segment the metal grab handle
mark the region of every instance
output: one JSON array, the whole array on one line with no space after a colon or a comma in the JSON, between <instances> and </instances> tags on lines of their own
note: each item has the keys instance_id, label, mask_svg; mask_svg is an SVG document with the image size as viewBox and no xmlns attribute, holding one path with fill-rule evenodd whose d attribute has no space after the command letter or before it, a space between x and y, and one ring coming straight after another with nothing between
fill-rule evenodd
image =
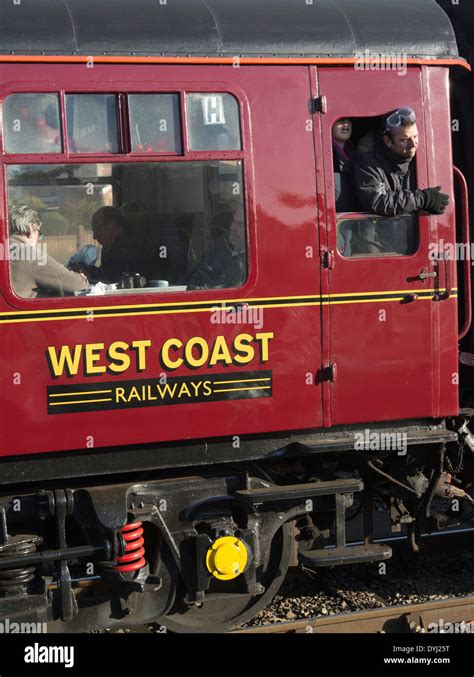
<instances>
[{"instance_id":1,"label":"metal grab handle","mask_svg":"<svg viewBox=\"0 0 474 677\"><path fill-rule=\"evenodd\" d=\"M446 300L450 298L452 292L451 277L451 261L448 255L446 255L443 257L445 265L445 276L446 284L444 298Z\"/></svg>"},{"instance_id":2,"label":"metal grab handle","mask_svg":"<svg viewBox=\"0 0 474 677\"><path fill-rule=\"evenodd\" d=\"M468 333L472 320L472 293L471 289L470 256L465 256L463 263L464 297L464 323L459 333L459 341ZM453 166L454 174L459 183L461 192L462 222L462 242L466 247L466 251L470 251L469 232L469 217L468 190L466 179L462 173L457 167Z\"/></svg>"},{"instance_id":3,"label":"metal grab handle","mask_svg":"<svg viewBox=\"0 0 474 677\"><path fill-rule=\"evenodd\" d=\"M437 301L446 300L450 298L452 292L451 279L451 265L450 267L451 260L447 254L441 253L439 256L438 260L444 262L445 276L445 289L444 293L440 294L436 294L434 298Z\"/></svg>"},{"instance_id":4,"label":"metal grab handle","mask_svg":"<svg viewBox=\"0 0 474 677\"><path fill-rule=\"evenodd\" d=\"M438 274L434 271L429 273L425 273L421 272L418 276L418 279L421 280L426 280L431 277L437 277Z\"/></svg>"}]
</instances>

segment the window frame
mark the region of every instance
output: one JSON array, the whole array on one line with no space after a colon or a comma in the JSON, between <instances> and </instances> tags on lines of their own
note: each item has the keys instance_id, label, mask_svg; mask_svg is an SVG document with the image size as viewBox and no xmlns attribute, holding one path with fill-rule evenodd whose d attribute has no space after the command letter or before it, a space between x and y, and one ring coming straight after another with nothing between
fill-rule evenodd
<instances>
[{"instance_id":1,"label":"window frame","mask_svg":"<svg viewBox=\"0 0 474 677\"><path fill-rule=\"evenodd\" d=\"M118 153L92 152L75 152L70 150L69 143L69 136L67 126L67 110L66 97L72 95L98 95L102 94L107 95L114 94L109 92L100 92L68 91L62 90L60 93L60 111L62 124L63 142L63 147L70 158L84 158L100 156L115 157L121 154L120 151L126 150L126 138L124 134L122 118L121 93L115 93L116 101L117 137L117 145Z\"/></svg>"},{"instance_id":2,"label":"window frame","mask_svg":"<svg viewBox=\"0 0 474 677\"><path fill-rule=\"evenodd\" d=\"M40 159L48 164L60 164L69 161L79 161L85 158L99 162L113 161L121 161L168 157L176 159L190 160L205 156L206 159L244 159L247 151L244 129L244 112L247 107L241 99L242 93L238 93L226 84L225 89L217 82L215 87L194 85L193 87L159 89L155 88L147 91L126 89L119 87L112 90L108 87L86 91L82 88L64 87L49 90L41 87L26 90L22 88L7 92L0 98L0 108L2 119L5 100L12 94L55 94L59 95L61 134L63 153L10 153L5 150L3 126L0 135L0 152L4 164L41 164ZM118 144L119 153L96 152L88 153L70 151L67 130L66 95L87 95L96 94L113 95L117 97ZM239 112L241 150L190 150L189 139L186 112L186 95L191 94L207 94L205 93L228 94L236 99ZM182 144L182 152L170 151L134 152L131 148L130 110L128 103L128 96L138 94L178 94L180 103L179 113Z\"/></svg>"},{"instance_id":3,"label":"window frame","mask_svg":"<svg viewBox=\"0 0 474 677\"><path fill-rule=\"evenodd\" d=\"M414 212L416 220L417 230L417 247L411 254L383 254L380 256L376 254L372 255L363 254L354 256L345 256L339 249L337 245L339 233L339 224L341 220L353 220L357 217L360 221L364 217L383 216L374 213L358 211L342 212L337 212L336 206L335 187L334 152L334 148L331 135L330 142L331 152L330 175L332 188L334 196L334 210L336 234L336 245L335 249L336 255L345 261L358 261L395 259L415 257L419 253L421 245L421 229L419 212ZM337 121L346 117L352 120L356 119L361 120L379 119L384 116L379 115L365 116L346 114L348 115L337 115L332 121L329 127L329 131ZM419 182L420 142L414 159L415 163L417 183L417 188L419 188ZM426 141L425 135L420 133L419 140L424 144ZM398 218L396 216L383 218ZM423 145L422 152L424 152L425 146ZM354 152L358 149L355 145Z\"/></svg>"},{"instance_id":4,"label":"window frame","mask_svg":"<svg viewBox=\"0 0 474 677\"><path fill-rule=\"evenodd\" d=\"M192 150L189 145L188 122L188 112L187 97L191 94L205 94L211 92L199 91L192 91L188 90L183 93L183 100L182 109L184 118L183 122L186 130L186 144L185 148L188 153L194 153L227 152L231 153L236 152L242 152L244 149L243 143L242 124L241 113L239 108L239 135L241 148L240 149L224 151L214 150ZM239 107L239 99L229 92L214 92L217 94L230 94L237 101L238 109Z\"/></svg>"},{"instance_id":5,"label":"window frame","mask_svg":"<svg viewBox=\"0 0 474 677\"><path fill-rule=\"evenodd\" d=\"M145 156L156 156L160 157L167 156L172 156L179 157L184 155L185 147L185 131L187 126L184 117L185 113L184 104L184 100L181 92L172 91L148 92L130 92L126 95L122 95L124 98L123 108L124 106L123 123L121 127L124 134L125 140L128 145L128 155L135 157L140 157L144 154L133 150L132 145L132 125L129 101L129 96L146 95L146 94L157 95L178 95L179 107L178 111L179 117L179 130L181 137L181 151L159 151L147 152ZM127 144L120 146L123 148Z\"/></svg>"},{"instance_id":6,"label":"window frame","mask_svg":"<svg viewBox=\"0 0 474 677\"><path fill-rule=\"evenodd\" d=\"M43 96L44 95L55 95L57 98L59 109L59 119L60 127L59 131L60 135L60 144L62 148L62 152L58 153L57 151L53 153L39 152L27 154L37 158L44 156L54 156L63 155L65 150L65 142L63 134L62 98L61 94L58 90L52 91L43 90L39 91L26 91L20 90L18 91L14 91L2 98L0 109L0 118L2 122L0 126L1 154L3 158L13 156L23 156L26 154L20 153L13 153L5 150L5 136L4 131L5 109L5 100L11 95L26 95L31 94Z\"/></svg>"},{"instance_id":7,"label":"window frame","mask_svg":"<svg viewBox=\"0 0 474 677\"><path fill-rule=\"evenodd\" d=\"M179 300L203 297L212 301L241 298L244 289L255 284L257 272L256 261L256 244L250 226L255 210L253 164L251 149L250 105L245 91L237 84L218 80L211 83L207 81L174 79L172 85L136 78L132 87L118 75L115 88L108 82L93 81L88 88L69 86L65 79L57 78L52 84L35 81L10 82L0 90L0 116L3 115L4 101L10 94L59 94L60 100L61 132L66 130L65 94L112 94L125 97L125 103L118 116L120 130L123 126L125 108L127 125L129 125L128 104L128 94L155 94L178 93L180 97L181 128L183 145L181 154L168 152L134 153L122 146L122 153L81 154L71 153L66 146L67 136L63 140L63 153L15 154L5 152L3 128L0 124L0 174L2 173L5 213L7 217L9 204L7 172L3 168L9 165L24 164L76 164L158 162L181 162L215 160L240 160L242 164L243 198L247 260L247 273L245 281L240 287L190 290L166 293L150 291L145 297L153 302L165 302L178 296ZM223 151L189 151L185 113L185 98L187 93L228 93L235 97L238 103L241 143L241 150ZM113 303L119 306L144 301L144 294L135 295L74 296L28 299L16 295L11 282L11 268L8 260L4 260L0 266L5 272L5 297L15 308L34 309L41 305L45 307L83 307L93 307ZM2 223L5 247L9 246L8 218Z\"/></svg>"},{"instance_id":8,"label":"window frame","mask_svg":"<svg viewBox=\"0 0 474 677\"><path fill-rule=\"evenodd\" d=\"M420 226L418 213L414 212L391 217L388 217L367 212L336 212L336 250L338 255L346 261L359 260L365 260L394 258L398 259L403 258L409 258L416 255L420 247ZM417 236L417 245L413 252L406 254L400 254L388 252L377 254L369 254L365 253L348 256L341 252L338 245L340 233L340 223L346 221L358 221L367 220L370 218L384 219L399 218L402 216L414 216L417 228L416 234Z\"/></svg>"}]
</instances>

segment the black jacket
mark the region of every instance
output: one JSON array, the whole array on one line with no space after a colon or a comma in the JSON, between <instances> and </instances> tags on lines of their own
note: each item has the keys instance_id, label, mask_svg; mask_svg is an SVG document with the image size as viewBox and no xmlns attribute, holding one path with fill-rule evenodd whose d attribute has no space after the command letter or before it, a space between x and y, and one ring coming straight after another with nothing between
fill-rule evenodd
<instances>
[{"instance_id":1,"label":"black jacket","mask_svg":"<svg viewBox=\"0 0 474 677\"><path fill-rule=\"evenodd\" d=\"M411 160L399 160L383 142L379 134L374 131L363 137L353 157L353 175L358 198L364 210L385 216L394 216L411 213L422 209L424 201L424 195L416 186L416 164Z\"/></svg>"}]
</instances>

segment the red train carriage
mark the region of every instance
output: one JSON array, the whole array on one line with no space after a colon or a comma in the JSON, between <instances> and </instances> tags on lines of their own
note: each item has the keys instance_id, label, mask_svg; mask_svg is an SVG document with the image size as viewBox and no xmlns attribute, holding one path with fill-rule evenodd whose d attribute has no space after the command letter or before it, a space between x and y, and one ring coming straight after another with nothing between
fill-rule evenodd
<instances>
[{"instance_id":1,"label":"red train carriage","mask_svg":"<svg viewBox=\"0 0 474 677\"><path fill-rule=\"evenodd\" d=\"M0 453L0 617L43 620L54 630L72 631L157 620L178 631L225 630L248 620L273 597L289 565L320 566L388 558L390 547L373 543L372 499L379 494L391 505L392 530L407 529L415 548L419 532L443 518L434 509L436 494L465 496L463 487L450 484L455 471L468 482L470 464L459 459L457 283L454 262L445 256L434 256L440 242L455 243L448 66L463 66L447 15L431 0L384 3L246 1L110 2L36 0L18 5L2 0L0 36L1 173L2 177L0 289L2 399ZM440 217L420 213L391 219L357 212L336 214L331 129L337 118L352 117L358 138L390 111L408 103L415 110L421 138L415 164L419 189L439 185L452 198L448 210ZM44 238L35 248L37 261L15 260L7 213L17 207L38 213ZM49 287L24 290L14 272L51 266L48 255L63 265L85 267L89 289L67 294L71 274L59 266ZM368 223L384 236L388 249L359 255L343 244ZM346 510L364 498L364 545L346 544Z\"/></svg>"}]
</instances>

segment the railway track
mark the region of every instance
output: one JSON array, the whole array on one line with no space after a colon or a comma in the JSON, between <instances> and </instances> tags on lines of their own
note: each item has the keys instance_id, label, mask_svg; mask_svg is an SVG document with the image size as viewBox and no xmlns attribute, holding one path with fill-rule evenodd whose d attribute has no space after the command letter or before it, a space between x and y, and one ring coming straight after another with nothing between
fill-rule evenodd
<instances>
[{"instance_id":1,"label":"railway track","mask_svg":"<svg viewBox=\"0 0 474 677\"><path fill-rule=\"evenodd\" d=\"M321 617L280 622L235 630L232 634L299 633L374 633L378 632L393 633L400 633L433 632L434 623L440 630L440 621L442 621L441 632L446 632L456 623L459 630L460 624L464 623L465 632L474 632L474 595L464 598L453 598L409 605L403 605L380 609L370 609L362 611L344 613Z\"/></svg>"}]
</instances>

